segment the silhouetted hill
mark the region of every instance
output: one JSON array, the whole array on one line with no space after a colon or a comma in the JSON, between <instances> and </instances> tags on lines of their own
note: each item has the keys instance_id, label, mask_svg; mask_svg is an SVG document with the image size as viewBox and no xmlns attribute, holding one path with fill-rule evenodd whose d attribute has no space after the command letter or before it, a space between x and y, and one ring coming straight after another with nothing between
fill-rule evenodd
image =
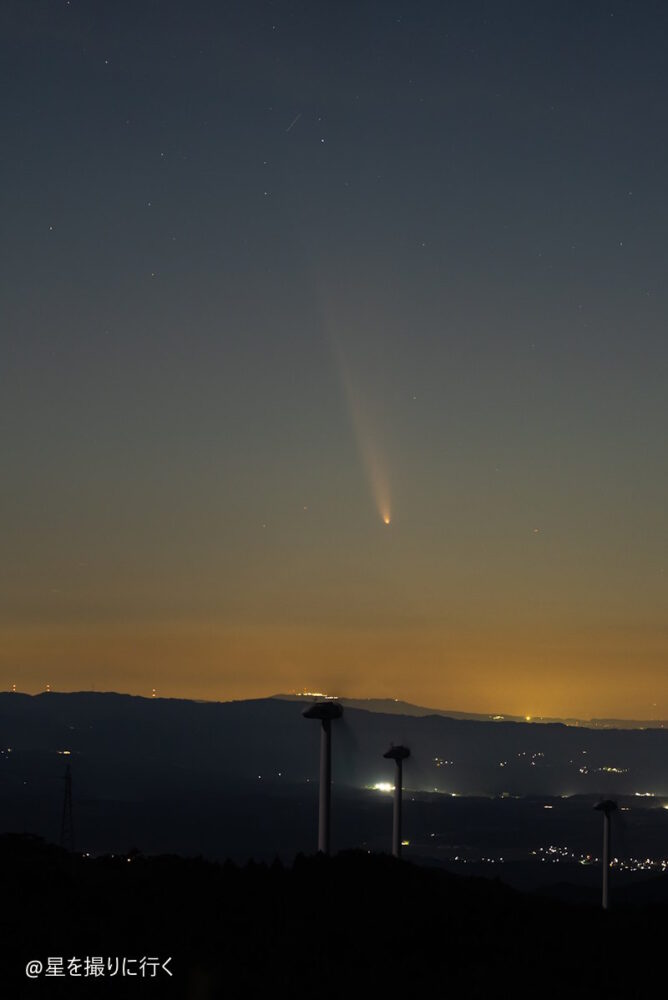
<instances>
[{"instance_id":1,"label":"silhouetted hill","mask_svg":"<svg viewBox=\"0 0 668 1000\"><path fill-rule=\"evenodd\" d=\"M666 930L668 909L602 911L519 894L493 881L463 878L360 852L330 858L298 858L293 866L251 864L242 868L174 857L86 858L72 856L32 838L0 836L0 869L6 901L0 916L3 994L15 1000L42 994L57 998L151 995L198 1000L246 997L336 998L366 996L548 997L649 997ZM46 961L48 956L104 959L105 976L27 981L24 971L28 959ZM168 963L173 978L161 971L153 982L136 978L131 981L109 974L119 956L136 960L146 955Z\"/></svg>"},{"instance_id":2,"label":"silhouetted hill","mask_svg":"<svg viewBox=\"0 0 668 1000\"><path fill-rule=\"evenodd\" d=\"M396 699L387 698L383 699L368 699L341 697L336 699L345 707L358 709L386 714L414 716L437 715L452 718L486 721L505 719L507 721L527 721L522 717L509 715L503 716L496 716L480 713L472 713L421 706ZM306 704L313 700L312 696L295 693L282 693L272 696L277 699L298 702Z\"/></svg>"},{"instance_id":3,"label":"silhouetted hill","mask_svg":"<svg viewBox=\"0 0 668 1000\"><path fill-rule=\"evenodd\" d=\"M573 717L552 717L534 716L530 718L504 713L476 713L421 706L396 699L360 699L341 697L336 699L346 707L388 714L395 714L413 716L438 715L450 718L483 721L531 722L533 724L558 723L575 727L613 729L668 729L668 722L664 720L644 720L603 718L581 719ZM278 699L309 703L309 696L298 693L283 693L273 696Z\"/></svg>"}]
</instances>

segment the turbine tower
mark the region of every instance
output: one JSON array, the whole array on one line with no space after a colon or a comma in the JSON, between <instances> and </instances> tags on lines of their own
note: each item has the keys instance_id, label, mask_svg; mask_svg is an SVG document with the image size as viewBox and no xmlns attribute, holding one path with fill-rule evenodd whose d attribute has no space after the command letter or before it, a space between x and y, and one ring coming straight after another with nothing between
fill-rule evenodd
<instances>
[{"instance_id":1,"label":"turbine tower","mask_svg":"<svg viewBox=\"0 0 668 1000\"><path fill-rule=\"evenodd\" d=\"M612 800L605 800L593 807L603 813L603 845L602 868L602 908L606 911L609 907L609 880L610 858L610 814L617 809L617 803Z\"/></svg>"},{"instance_id":2,"label":"turbine tower","mask_svg":"<svg viewBox=\"0 0 668 1000\"><path fill-rule=\"evenodd\" d=\"M403 746L392 746L382 757L395 760L396 771L394 795L392 849L392 854L398 859L401 855L402 795L402 779L403 761L410 756L410 750Z\"/></svg>"},{"instance_id":3,"label":"turbine tower","mask_svg":"<svg viewBox=\"0 0 668 1000\"><path fill-rule=\"evenodd\" d=\"M331 722L342 717L343 709L339 702L329 701L315 703L301 714L308 719L317 719L321 721L321 742L320 763L318 851L329 855L330 845L330 813L331 791Z\"/></svg>"}]
</instances>

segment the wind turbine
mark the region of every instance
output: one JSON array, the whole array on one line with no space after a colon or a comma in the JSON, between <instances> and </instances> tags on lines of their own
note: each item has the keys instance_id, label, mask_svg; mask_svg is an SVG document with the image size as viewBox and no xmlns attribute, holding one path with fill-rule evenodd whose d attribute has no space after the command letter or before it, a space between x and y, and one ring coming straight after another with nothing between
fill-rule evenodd
<instances>
[{"instance_id":1,"label":"wind turbine","mask_svg":"<svg viewBox=\"0 0 668 1000\"><path fill-rule=\"evenodd\" d=\"M387 759L394 759L396 766L396 772L394 794L393 817L392 852L395 857L399 858L401 854L402 789L402 779L403 761L410 756L410 750L404 746L393 746L382 756Z\"/></svg>"},{"instance_id":2,"label":"wind turbine","mask_svg":"<svg viewBox=\"0 0 668 1000\"><path fill-rule=\"evenodd\" d=\"M320 763L318 851L329 855L330 845L330 813L331 791L331 722L342 717L343 709L339 702L332 701L316 702L309 708L302 712L303 717L309 719L317 719L321 721L321 742Z\"/></svg>"},{"instance_id":3,"label":"wind turbine","mask_svg":"<svg viewBox=\"0 0 668 1000\"><path fill-rule=\"evenodd\" d=\"M617 809L617 803L612 800L604 800L596 805L594 808L603 813L603 844L602 867L602 908L606 911L609 907L609 880L610 858L610 819L611 813Z\"/></svg>"}]
</instances>

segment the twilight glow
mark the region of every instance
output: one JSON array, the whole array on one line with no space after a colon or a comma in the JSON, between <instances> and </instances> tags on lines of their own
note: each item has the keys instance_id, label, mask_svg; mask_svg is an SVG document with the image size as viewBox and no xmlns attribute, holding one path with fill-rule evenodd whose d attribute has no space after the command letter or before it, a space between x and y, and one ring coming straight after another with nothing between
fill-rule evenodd
<instances>
[{"instance_id":1,"label":"twilight glow","mask_svg":"<svg viewBox=\"0 0 668 1000\"><path fill-rule=\"evenodd\" d=\"M407 4L175 3L137 3L4 4L0 16L3 64L3 225L10 250L2 274L2 555L0 577L0 686L22 690L95 688L207 698L242 698L307 688L352 696L393 697L438 707L522 715L668 717L668 555L666 193L668 171L666 9L611 1L607 4L492 4L466 0Z\"/></svg>"}]
</instances>

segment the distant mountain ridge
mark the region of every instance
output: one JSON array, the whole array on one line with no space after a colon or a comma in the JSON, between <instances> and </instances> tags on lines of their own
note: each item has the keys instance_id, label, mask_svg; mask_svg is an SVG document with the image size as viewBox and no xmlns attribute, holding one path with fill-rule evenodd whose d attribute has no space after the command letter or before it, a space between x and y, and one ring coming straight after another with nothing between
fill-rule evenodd
<instances>
[{"instance_id":1,"label":"distant mountain ridge","mask_svg":"<svg viewBox=\"0 0 668 1000\"><path fill-rule=\"evenodd\" d=\"M604 718L594 718L587 720L569 717L520 716L509 714L488 714L459 711L421 706L396 699L356 699L342 696L335 699L345 707L385 714L393 714L420 717L434 715L456 719L480 721L556 724L582 728L605 729L668 729L668 720L643 720ZM281 693L272 697L282 700L306 702L314 700L314 695L306 693Z\"/></svg>"},{"instance_id":2,"label":"distant mountain ridge","mask_svg":"<svg viewBox=\"0 0 668 1000\"><path fill-rule=\"evenodd\" d=\"M47 693L31 696L18 693L0 693L0 777L19 788L34 769L56 775L66 756L76 766L80 784L133 798L141 793L134 788L147 782L154 788L219 787L221 782L249 781L283 785L318 780L318 726L301 718L301 707L311 699L278 697L245 701L215 702L154 698L107 693ZM656 798L668 796L668 729L568 727L562 723L531 724L525 721L458 718L414 706L414 714L402 712L400 702L391 702L392 712L373 711L371 703L342 699L346 712L335 728L334 779L342 784L364 789L384 780L388 767L381 756L391 742L411 747L411 757L404 770L407 788L461 795L527 795L622 794Z\"/></svg>"}]
</instances>

